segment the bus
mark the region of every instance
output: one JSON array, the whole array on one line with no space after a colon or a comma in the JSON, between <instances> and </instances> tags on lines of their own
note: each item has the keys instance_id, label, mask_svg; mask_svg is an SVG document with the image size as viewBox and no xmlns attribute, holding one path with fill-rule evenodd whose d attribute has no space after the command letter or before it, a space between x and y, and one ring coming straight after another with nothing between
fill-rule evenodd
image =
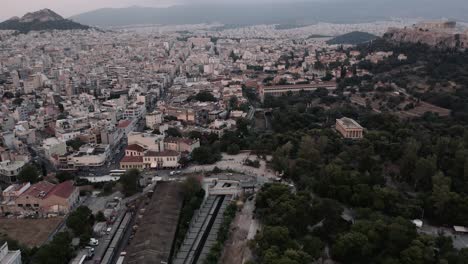
<instances>
[{"instance_id":1,"label":"bus","mask_svg":"<svg viewBox=\"0 0 468 264\"><path fill-rule=\"evenodd\" d=\"M126 170L121 170L115 169L117 170L110 170L109 175L112 176L121 176L125 174Z\"/></svg>"}]
</instances>

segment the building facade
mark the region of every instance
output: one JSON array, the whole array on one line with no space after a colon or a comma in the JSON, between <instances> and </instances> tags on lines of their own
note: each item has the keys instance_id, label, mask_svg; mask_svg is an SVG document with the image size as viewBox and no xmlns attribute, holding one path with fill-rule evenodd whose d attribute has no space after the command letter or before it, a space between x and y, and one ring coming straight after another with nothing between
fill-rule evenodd
<instances>
[{"instance_id":1,"label":"building facade","mask_svg":"<svg viewBox=\"0 0 468 264\"><path fill-rule=\"evenodd\" d=\"M350 139L359 139L363 138L363 134L364 128L360 125L354 120L350 118L342 117L344 118L338 119L336 121L336 125L335 127L338 132L345 138Z\"/></svg>"}]
</instances>

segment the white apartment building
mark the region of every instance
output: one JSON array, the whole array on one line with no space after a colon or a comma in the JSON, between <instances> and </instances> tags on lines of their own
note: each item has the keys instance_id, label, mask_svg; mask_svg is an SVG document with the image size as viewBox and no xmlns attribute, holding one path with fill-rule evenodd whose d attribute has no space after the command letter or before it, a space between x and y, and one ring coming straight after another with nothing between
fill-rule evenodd
<instances>
[{"instance_id":1,"label":"white apartment building","mask_svg":"<svg viewBox=\"0 0 468 264\"><path fill-rule=\"evenodd\" d=\"M163 116L161 112L157 111L154 112L146 115L145 120L146 118L146 126L152 129L156 129L157 126L163 122Z\"/></svg>"},{"instance_id":2,"label":"white apartment building","mask_svg":"<svg viewBox=\"0 0 468 264\"><path fill-rule=\"evenodd\" d=\"M8 160L0 162L0 181L9 184L14 183L17 181L17 177L22 168L26 165L26 162L21 160L13 161Z\"/></svg>"},{"instance_id":3,"label":"white apartment building","mask_svg":"<svg viewBox=\"0 0 468 264\"><path fill-rule=\"evenodd\" d=\"M142 117L146 114L146 108L144 103L140 102L139 102L129 106L125 109L124 116L125 119L138 119Z\"/></svg>"},{"instance_id":4,"label":"white apartment building","mask_svg":"<svg viewBox=\"0 0 468 264\"><path fill-rule=\"evenodd\" d=\"M66 142L58 139L54 137L50 138L48 138L43 141L43 148L47 157L51 157L54 155L61 156L66 154L67 153L67 149Z\"/></svg>"}]
</instances>

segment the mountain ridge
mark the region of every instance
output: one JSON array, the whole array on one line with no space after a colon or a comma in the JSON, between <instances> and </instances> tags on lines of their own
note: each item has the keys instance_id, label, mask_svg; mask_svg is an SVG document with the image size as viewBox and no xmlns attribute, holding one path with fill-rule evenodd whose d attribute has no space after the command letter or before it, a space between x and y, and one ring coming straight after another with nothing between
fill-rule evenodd
<instances>
[{"instance_id":1,"label":"mountain ridge","mask_svg":"<svg viewBox=\"0 0 468 264\"><path fill-rule=\"evenodd\" d=\"M378 38L378 36L365 32L358 31L354 31L352 32L337 36L327 41L327 44L334 45L356 45L368 42L374 40Z\"/></svg>"},{"instance_id":2,"label":"mountain ridge","mask_svg":"<svg viewBox=\"0 0 468 264\"><path fill-rule=\"evenodd\" d=\"M385 9L381 9L381 4L368 0L358 0L351 3L343 0L335 0L333 1L279 3L266 5L257 3L243 4L190 4L159 8L135 6L126 8L103 8L72 16L72 19L81 23L103 27L122 26L141 24L193 24L217 22L224 24L241 24L245 25L260 24L312 24L317 22L348 23L370 22L388 19L392 17L405 17L412 18L419 17L429 19L439 19L443 17L460 21L468 21L468 5L462 0L448 0L443 3L433 3L429 4L423 0L414 0L409 3L403 0L395 0L388 3Z\"/></svg>"}]
</instances>

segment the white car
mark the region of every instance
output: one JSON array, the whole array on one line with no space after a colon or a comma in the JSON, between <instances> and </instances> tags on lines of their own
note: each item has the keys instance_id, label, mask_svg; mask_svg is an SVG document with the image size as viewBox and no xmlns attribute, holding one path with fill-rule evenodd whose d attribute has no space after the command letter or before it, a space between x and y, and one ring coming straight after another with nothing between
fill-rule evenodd
<instances>
[{"instance_id":1,"label":"white car","mask_svg":"<svg viewBox=\"0 0 468 264\"><path fill-rule=\"evenodd\" d=\"M91 246L98 246L99 245L99 241L97 239L93 238L91 238L89 244Z\"/></svg>"}]
</instances>

